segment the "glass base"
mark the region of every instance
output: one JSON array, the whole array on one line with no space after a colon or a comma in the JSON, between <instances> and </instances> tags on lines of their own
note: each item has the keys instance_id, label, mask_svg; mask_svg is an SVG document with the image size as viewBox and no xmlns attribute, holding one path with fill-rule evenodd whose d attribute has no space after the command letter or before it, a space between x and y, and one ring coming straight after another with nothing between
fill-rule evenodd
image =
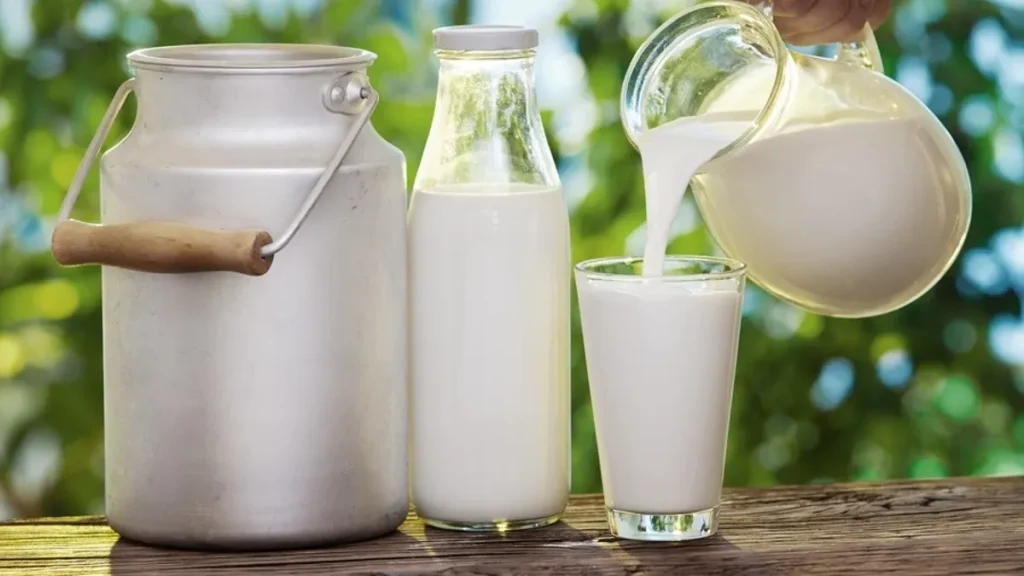
<instances>
[{"instance_id":1,"label":"glass base","mask_svg":"<svg viewBox=\"0 0 1024 576\"><path fill-rule=\"evenodd\" d=\"M468 532L503 532L536 528L551 525L559 520L559 514L548 517L533 519L486 522L464 522L433 519L421 517L422 522L429 526L441 529Z\"/></svg>"},{"instance_id":2,"label":"glass base","mask_svg":"<svg viewBox=\"0 0 1024 576\"><path fill-rule=\"evenodd\" d=\"M653 542L674 542L706 538L715 534L718 528L719 507L689 513L671 514L644 514L607 508L607 517L610 530L614 536L625 539Z\"/></svg>"}]
</instances>

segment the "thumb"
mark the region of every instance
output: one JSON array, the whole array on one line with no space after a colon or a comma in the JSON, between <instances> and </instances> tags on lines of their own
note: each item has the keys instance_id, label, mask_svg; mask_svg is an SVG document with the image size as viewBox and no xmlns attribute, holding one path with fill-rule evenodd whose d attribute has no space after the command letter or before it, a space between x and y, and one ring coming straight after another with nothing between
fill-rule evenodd
<instances>
[{"instance_id":1,"label":"thumb","mask_svg":"<svg viewBox=\"0 0 1024 576\"><path fill-rule=\"evenodd\" d=\"M788 17L800 17L805 16L813 10L823 12L823 8L834 6L842 3L826 0L776 0L772 3L773 7L773 14L777 16Z\"/></svg>"},{"instance_id":2,"label":"thumb","mask_svg":"<svg viewBox=\"0 0 1024 576\"><path fill-rule=\"evenodd\" d=\"M876 29L885 22L890 15L892 10L892 0L874 0L871 12L868 20L872 27Z\"/></svg>"}]
</instances>

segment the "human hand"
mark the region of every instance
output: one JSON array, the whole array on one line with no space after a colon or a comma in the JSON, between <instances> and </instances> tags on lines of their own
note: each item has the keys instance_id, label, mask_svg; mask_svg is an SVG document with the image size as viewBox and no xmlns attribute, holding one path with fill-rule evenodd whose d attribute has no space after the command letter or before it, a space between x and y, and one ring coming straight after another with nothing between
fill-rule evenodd
<instances>
[{"instance_id":1,"label":"human hand","mask_svg":"<svg viewBox=\"0 0 1024 576\"><path fill-rule=\"evenodd\" d=\"M774 0L773 7L774 21L780 33L787 42L796 45L808 45L855 41L860 39L860 34L866 23L876 29L889 15L892 8L892 0Z\"/></svg>"}]
</instances>

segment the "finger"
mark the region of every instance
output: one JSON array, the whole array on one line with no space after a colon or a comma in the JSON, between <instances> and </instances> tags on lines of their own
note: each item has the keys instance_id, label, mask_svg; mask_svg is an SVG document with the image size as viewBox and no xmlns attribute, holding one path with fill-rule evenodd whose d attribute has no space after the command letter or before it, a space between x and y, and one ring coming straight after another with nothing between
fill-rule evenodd
<instances>
[{"instance_id":1,"label":"finger","mask_svg":"<svg viewBox=\"0 0 1024 576\"><path fill-rule=\"evenodd\" d=\"M892 0L875 0L872 7L868 20L873 29L876 29L882 25L887 19L891 13L892 9Z\"/></svg>"},{"instance_id":2,"label":"finger","mask_svg":"<svg viewBox=\"0 0 1024 576\"><path fill-rule=\"evenodd\" d=\"M773 3L773 15L792 18L803 16L807 14L819 3L829 4L834 3L834 0L776 0Z\"/></svg>"},{"instance_id":3,"label":"finger","mask_svg":"<svg viewBox=\"0 0 1024 576\"><path fill-rule=\"evenodd\" d=\"M848 42L862 39L862 33L871 13L873 0L856 0L848 5L844 14L836 21L825 27L816 30L791 34L787 41L796 45L809 45L842 42Z\"/></svg>"},{"instance_id":4,"label":"finger","mask_svg":"<svg viewBox=\"0 0 1024 576\"><path fill-rule=\"evenodd\" d=\"M784 10L775 11L775 23L781 34L788 40L792 37L814 33L831 27L842 21L848 14L856 0L818 0L809 5L805 12L799 13L794 11L807 4L796 0L789 0L797 4L776 4L782 6L789 6Z\"/></svg>"}]
</instances>

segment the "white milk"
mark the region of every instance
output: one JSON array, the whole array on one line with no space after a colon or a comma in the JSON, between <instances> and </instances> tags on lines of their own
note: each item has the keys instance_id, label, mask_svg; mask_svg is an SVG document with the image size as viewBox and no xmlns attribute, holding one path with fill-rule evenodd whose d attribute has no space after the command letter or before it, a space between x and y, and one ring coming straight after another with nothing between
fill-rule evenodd
<instances>
[{"instance_id":1,"label":"white milk","mask_svg":"<svg viewBox=\"0 0 1024 576\"><path fill-rule=\"evenodd\" d=\"M928 121L910 118L897 120L846 119L777 136L746 146L705 166L695 183L709 192L698 200L708 223L718 222L715 232L722 249L749 264L749 274L767 288L791 300L811 304L818 312L861 316L884 312L916 298L930 287L955 256L968 223L969 199L959 194L959 179L940 148L953 145L949 139L930 132L942 128Z\"/></svg>"},{"instance_id":2,"label":"white milk","mask_svg":"<svg viewBox=\"0 0 1024 576\"><path fill-rule=\"evenodd\" d=\"M577 287L606 505L617 510L641 513L689 513L709 509L719 504L739 331L741 297L735 287L737 280L710 281L710 292L691 292L698 284L667 281L617 282L589 280L578 274ZM732 287L730 291L714 288L715 284Z\"/></svg>"},{"instance_id":3,"label":"white milk","mask_svg":"<svg viewBox=\"0 0 1024 576\"><path fill-rule=\"evenodd\" d=\"M956 175L943 161L942 146L952 146L927 119L878 120L839 116L821 125L805 126L746 145L704 165L707 160L742 134L754 116L720 112L671 122L645 133L638 143L644 165L648 215L645 273L658 274L672 222L687 184L693 176L701 211L724 251L748 264L750 276L767 289L821 313L861 316L881 313L913 299L925 291L955 255L968 222Z\"/></svg>"},{"instance_id":4,"label":"white milk","mask_svg":"<svg viewBox=\"0 0 1024 576\"><path fill-rule=\"evenodd\" d=\"M410 208L409 237L411 313L411 394L412 498L420 516L449 522L482 523L546 518L561 513L568 499L570 454L569 309L570 258L567 212L559 189L522 185L487 188L458 186L416 191Z\"/></svg>"},{"instance_id":5,"label":"white milk","mask_svg":"<svg viewBox=\"0 0 1024 576\"><path fill-rule=\"evenodd\" d=\"M671 239L672 224L679 210L683 196L693 175L717 153L737 139L750 127L756 114L726 112L676 120L643 133L636 143L642 158L646 196L646 237L644 255L644 275L657 276L662 273L666 249Z\"/></svg>"}]
</instances>

